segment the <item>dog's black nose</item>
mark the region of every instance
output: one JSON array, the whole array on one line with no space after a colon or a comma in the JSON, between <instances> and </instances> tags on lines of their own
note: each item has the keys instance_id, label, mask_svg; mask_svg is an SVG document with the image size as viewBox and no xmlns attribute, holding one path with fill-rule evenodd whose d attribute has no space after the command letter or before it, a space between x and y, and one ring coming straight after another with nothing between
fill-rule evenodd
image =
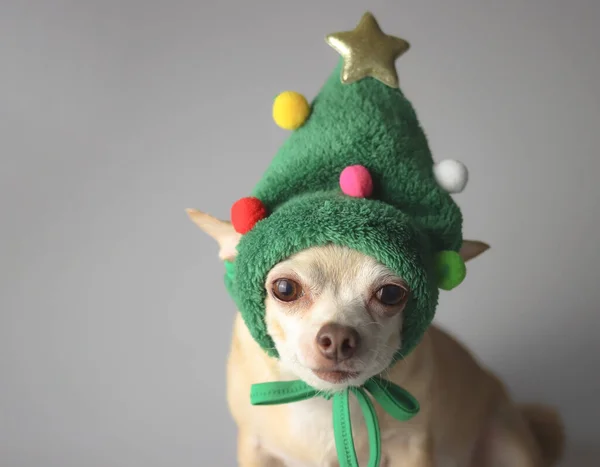
<instances>
[{"instance_id":1,"label":"dog's black nose","mask_svg":"<svg viewBox=\"0 0 600 467\"><path fill-rule=\"evenodd\" d=\"M360 335L354 328L334 323L328 323L321 328L316 337L316 342L320 352L326 358L338 362L346 360L350 358L355 354L360 342Z\"/></svg>"}]
</instances>

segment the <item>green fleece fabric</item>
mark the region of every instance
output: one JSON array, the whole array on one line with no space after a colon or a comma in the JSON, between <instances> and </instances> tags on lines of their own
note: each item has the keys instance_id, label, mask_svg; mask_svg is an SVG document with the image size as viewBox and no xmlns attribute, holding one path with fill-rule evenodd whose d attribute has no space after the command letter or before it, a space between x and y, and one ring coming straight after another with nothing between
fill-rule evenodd
<instances>
[{"instance_id":1,"label":"green fleece fabric","mask_svg":"<svg viewBox=\"0 0 600 467\"><path fill-rule=\"evenodd\" d=\"M448 193L437 185L433 172L433 160L426 138L411 104L399 89L389 87L373 78L365 78L352 84L343 84L340 80L341 60L311 105L310 117L303 126L293 132L280 149L252 193L264 203L270 214L241 238L234 269L228 271L227 286L255 340L271 355L277 357L273 342L267 331L264 319L265 279L270 269L279 262L305 248L332 243L347 246L374 257L405 279L411 290L411 300L404 313L402 349L398 349L397 357L406 356L419 341L434 316L440 283L437 274L445 269L437 261L440 251L458 251L462 243L462 218L460 210ZM356 164L364 165L371 174L374 187L370 199L354 198L341 193L339 175L345 167Z\"/></svg>"}]
</instances>

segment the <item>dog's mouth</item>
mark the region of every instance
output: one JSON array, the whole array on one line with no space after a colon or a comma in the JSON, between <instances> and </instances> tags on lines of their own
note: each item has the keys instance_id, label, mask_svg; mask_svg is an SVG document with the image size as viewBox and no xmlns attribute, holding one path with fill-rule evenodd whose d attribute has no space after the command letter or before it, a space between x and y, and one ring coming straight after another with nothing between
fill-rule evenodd
<instances>
[{"instance_id":1,"label":"dog's mouth","mask_svg":"<svg viewBox=\"0 0 600 467\"><path fill-rule=\"evenodd\" d=\"M355 378L360 374L357 372L346 371L340 370L312 370L315 375L322 380L331 383L337 384L342 383L351 379Z\"/></svg>"}]
</instances>

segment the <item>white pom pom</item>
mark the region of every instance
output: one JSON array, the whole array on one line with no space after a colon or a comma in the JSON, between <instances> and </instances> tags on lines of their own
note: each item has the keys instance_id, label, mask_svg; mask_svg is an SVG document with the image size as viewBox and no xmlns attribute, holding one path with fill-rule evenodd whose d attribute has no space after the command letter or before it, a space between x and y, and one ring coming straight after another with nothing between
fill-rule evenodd
<instances>
[{"instance_id":1,"label":"white pom pom","mask_svg":"<svg viewBox=\"0 0 600 467\"><path fill-rule=\"evenodd\" d=\"M459 193L463 191L468 181L468 171L465 165L459 161L451 159L445 159L435 164L433 169L436 180L440 187L449 193Z\"/></svg>"}]
</instances>

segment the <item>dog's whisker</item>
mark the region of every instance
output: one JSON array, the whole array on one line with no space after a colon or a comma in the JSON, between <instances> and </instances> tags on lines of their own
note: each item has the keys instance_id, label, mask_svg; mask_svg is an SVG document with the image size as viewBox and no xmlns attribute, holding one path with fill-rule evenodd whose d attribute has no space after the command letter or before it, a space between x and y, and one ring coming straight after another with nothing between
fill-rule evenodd
<instances>
[{"instance_id":1,"label":"dog's whisker","mask_svg":"<svg viewBox=\"0 0 600 467\"><path fill-rule=\"evenodd\" d=\"M375 325L382 328L384 327L384 324L376 321L372 321L370 322L362 323L357 326L360 328L366 327L370 326Z\"/></svg>"}]
</instances>

